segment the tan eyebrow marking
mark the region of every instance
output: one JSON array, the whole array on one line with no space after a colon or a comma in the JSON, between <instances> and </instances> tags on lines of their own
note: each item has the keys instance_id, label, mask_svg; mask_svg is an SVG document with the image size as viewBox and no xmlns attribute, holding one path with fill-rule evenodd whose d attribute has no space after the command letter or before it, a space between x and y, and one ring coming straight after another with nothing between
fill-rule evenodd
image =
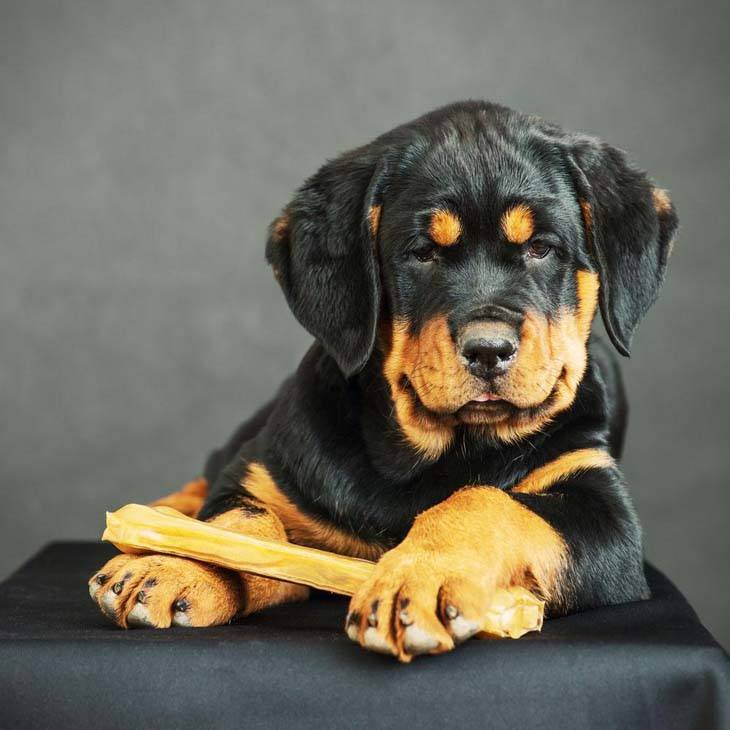
<instances>
[{"instance_id":1,"label":"tan eyebrow marking","mask_svg":"<svg viewBox=\"0 0 730 730\"><path fill-rule=\"evenodd\" d=\"M381 210L382 209L380 205L374 205L369 208L368 214L368 222L370 231L372 236L376 237L378 232L380 220Z\"/></svg>"},{"instance_id":2,"label":"tan eyebrow marking","mask_svg":"<svg viewBox=\"0 0 730 730\"><path fill-rule=\"evenodd\" d=\"M530 239L534 232L534 215L531 209L526 205L521 203L514 206L503 213L501 220L501 227L508 241L517 244L524 244Z\"/></svg>"},{"instance_id":3,"label":"tan eyebrow marking","mask_svg":"<svg viewBox=\"0 0 730 730\"><path fill-rule=\"evenodd\" d=\"M429 229L429 234L432 240L437 244L441 246L450 246L456 243L461 233L462 226L458 217L453 213L444 209L437 209L432 213Z\"/></svg>"}]
</instances>

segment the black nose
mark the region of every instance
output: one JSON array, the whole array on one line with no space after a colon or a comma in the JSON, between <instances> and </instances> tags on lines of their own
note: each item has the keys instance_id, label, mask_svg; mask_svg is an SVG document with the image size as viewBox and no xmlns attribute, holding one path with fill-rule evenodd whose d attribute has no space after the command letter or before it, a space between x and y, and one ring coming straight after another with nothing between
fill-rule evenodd
<instances>
[{"instance_id":1,"label":"black nose","mask_svg":"<svg viewBox=\"0 0 730 730\"><path fill-rule=\"evenodd\" d=\"M473 338L464 343L462 350L462 355L466 360L470 370L473 374L483 378L496 376L504 372L516 353L516 345L513 341L503 338Z\"/></svg>"}]
</instances>

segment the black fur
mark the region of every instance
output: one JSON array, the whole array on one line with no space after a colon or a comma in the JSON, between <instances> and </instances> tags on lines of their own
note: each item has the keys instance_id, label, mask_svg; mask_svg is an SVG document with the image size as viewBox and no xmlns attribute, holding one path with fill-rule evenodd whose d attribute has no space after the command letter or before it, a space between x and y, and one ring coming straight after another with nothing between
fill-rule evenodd
<instances>
[{"instance_id":1,"label":"black fur","mask_svg":"<svg viewBox=\"0 0 730 730\"><path fill-rule=\"evenodd\" d=\"M677 226L677 217L673 207L660 214L655 211L652 198L652 187L645 174L628 163L623 152L593 138L580 136L571 140L571 158L578 193L590 203L593 213L592 242L595 261L601 276L601 310L606 329L617 350L625 355L629 354L632 335L638 323L656 299L664 277L671 245Z\"/></svg>"},{"instance_id":2,"label":"black fur","mask_svg":"<svg viewBox=\"0 0 730 730\"><path fill-rule=\"evenodd\" d=\"M672 208L659 214L654 207L651 181L612 147L487 102L467 102L439 109L329 163L303 185L284 212L287 225L273 225L266 252L295 316L317 340L272 402L239 429L228 444L209 458L205 475L213 487L200 519L224 512L244 494L241 484L250 462L263 462L284 494L304 512L388 549L403 539L416 515L466 485L485 484L508 490L534 469L571 450L594 447L621 454L625 425L625 400L616 364L605 345L592 341L589 363L572 406L558 414L549 425L514 443L503 443L466 424L458 426L454 440L437 459L426 459L403 438L383 371L383 350L378 344L378 322L405 317L414 333L436 313L446 314L453 335L475 317L503 316L520 322L526 308L552 315L576 302L575 270L598 271L601 283L600 306L607 330L617 350L627 355L634 327L654 300L662 280L677 218ZM560 482L543 495L512 495L551 524L566 540L572 557L565 591L550 608L553 614L646 597L640 529L617 468L596 468ZM536 227L555 250L543 264L526 263L520 247L498 240L499 218L506 206L525 200L535 212ZM459 246L437 251L438 266L423 265L417 256L432 247L426 234L426 214L439 206L457 210L464 229ZM372 205L383 206L379 230L375 236L367 218ZM593 224L586 229L579 201L589 202Z\"/></svg>"}]
</instances>

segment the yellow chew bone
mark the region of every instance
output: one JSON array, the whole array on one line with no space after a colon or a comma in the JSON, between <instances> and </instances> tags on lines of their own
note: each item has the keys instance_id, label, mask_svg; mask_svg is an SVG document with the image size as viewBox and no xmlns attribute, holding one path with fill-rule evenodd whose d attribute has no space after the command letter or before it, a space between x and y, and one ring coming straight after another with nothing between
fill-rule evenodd
<instances>
[{"instance_id":1,"label":"yellow chew bone","mask_svg":"<svg viewBox=\"0 0 730 730\"><path fill-rule=\"evenodd\" d=\"M236 570L301 584L351 596L372 573L375 563L302 546L265 540L213 526L186 516L168 507L153 508L130 503L115 512L106 514L106 529L101 538L112 543L123 552L153 552L189 558ZM518 638L528 632L542 629L544 603L524 588L516 586L496 591L485 614L482 632L484 636Z\"/></svg>"}]
</instances>

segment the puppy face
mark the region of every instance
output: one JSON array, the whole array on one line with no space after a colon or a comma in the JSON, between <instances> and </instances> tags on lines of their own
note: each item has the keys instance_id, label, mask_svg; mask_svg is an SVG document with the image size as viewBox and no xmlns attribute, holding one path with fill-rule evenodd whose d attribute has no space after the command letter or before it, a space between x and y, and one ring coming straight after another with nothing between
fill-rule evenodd
<instances>
[{"instance_id":1,"label":"puppy face","mask_svg":"<svg viewBox=\"0 0 730 730\"><path fill-rule=\"evenodd\" d=\"M559 156L523 147L508 134L493 135L486 125L465 136L452 128L430 144L392 181L370 220L378 222L376 235L384 298L379 343L385 355L384 370L402 420L434 421L449 426L460 424L489 426L504 439L518 436L571 401L586 365L586 343L597 302L598 278L589 261L583 215L568 174Z\"/></svg>"},{"instance_id":2,"label":"puppy face","mask_svg":"<svg viewBox=\"0 0 730 730\"><path fill-rule=\"evenodd\" d=\"M471 101L435 111L329 163L303 186L272 229L267 253L296 316L321 341L348 377L367 366L379 366L390 388L395 414L408 441L424 455L435 457L450 443L458 427L476 428L500 440L514 440L534 432L571 404L586 367L588 337L598 302L614 345L627 355L632 331L658 292L677 219L670 201L615 148L492 104Z\"/></svg>"}]
</instances>

